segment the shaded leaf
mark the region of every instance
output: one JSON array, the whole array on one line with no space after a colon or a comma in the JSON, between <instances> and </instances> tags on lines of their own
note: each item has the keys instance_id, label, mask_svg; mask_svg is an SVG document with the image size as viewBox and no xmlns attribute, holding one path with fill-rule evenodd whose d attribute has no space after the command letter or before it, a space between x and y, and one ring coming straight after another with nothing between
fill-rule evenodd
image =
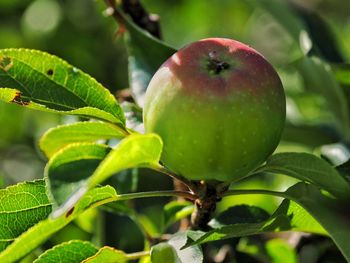
<instances>
[{"instance_id":1,"label":"shaded leaf","mask_svg":"<svg viewBox=\"0 0 350 263\"><path fill-rule=\"evenodd\" d=\"M350 195L350 186L348 183L330 164L314 155L306 153L278 153L269 158L264 166L258 169L259 171L284 174L301 180L310 182L323 189L326 190L336 196L341 197Z\"/></svg>"},{"instance_id":2,"label":"shaded leaf","mask_svg":"<svg viewBox=\"0 0 350 263\"><path fill-rule=\"evenodd\" d=\"M195 245L184 249L180 249L186 244L187 236L185 232L177 232L168 242L160 243L152 247L151 252L151 259L152 263L161 263L165 262L174 263L185 263L189 262L198 263L203 263L203 255L200 246Z\"/></svg>"},{"instance_id":3,"label":"shaded leaf","mask_svg":"<svg viewBox=\"0 0 350 263\"><path fill-rule=\"evenodd\" d=\"M224 222L216 219L212 220L209 225L215 228L208 232L195 231L189 232L189 237L196 241L189 244L198 244L206 242L225 239L235 237L247 236L269 232L288 231L292 230L322 234L326 234L325 230L302 208L294 202L288 200L284 200L275 212L265 220L261 220L266 216L266 212L264 213L262 209L245 206L234 207L230 209L228 214L230 215L232 211L240 209L242 214L239 217L233 216L230 219L226 214ZM251 223L243 222L243 218Z\"/></svg>"},{"instance_id":4,"label":"shaded leaf","mask_svg":"<svg viewBox=\"0 0 350 263\"><path fill-rule=\"evenodd\" d=\"M164 230L169 226L174 223L188 216L193 212L194 208L194 204L188 201L182 201L176 200L168 203L164 206L163 211L163 230Z\"/></svg>"},{"instance_id":5,"label":"shaded leaf","mask_svg":"<svg viewBox=\"0 0 350 263\"><path fill-rule=\"evenodd\" d=\"M15 240L18 236L38 222L46 218L51 213L51 205L46 194L45 182L42 180L36 180L38 181L20 183L0 190L0 251L4 250L9 244Z\"/></svg>"},{"instance_id":6,"label":"shaded leaf","mask_svg":"<svg viewBox=\"0 0 350 263\"><path fill-rule=\"evenodd\" d=\"M55 215L59 215L66 212L71 209L74 204L79 201L86 192L107 179L114 174L127 169L137 167L148 167L157 166L159 161L162 149L162 142L159 136L155 134L147 134L143 135L139 134L131 134L120 142L105 158L99 165L95 171L87 180L83 180L79 182L80 189L74 189L74 192L68 200L59 209L55 211Z\"/></svg>"},{"instance_id":7,"label":"shaded leaf","mask_svg":"<svg viewBox=\"0 0 350 263\"><path fill-rule=\"evenodd\" d=\"M229 208L221 213L210 222L210 225L215 228L225 225L229 224L250 223L258 223L267 220L270 216L266 211L260 208L255 206L242 205L238 205Z\"/></svg>"},{"instance_id":8,"label":"shaded leaf","mask_svg":"<svg viewBox=\"0 0 350 263\"><path fill-rule=\"evenodd\" d=\"M124 252L120 250L114 249L115 248L105 246L98 250L98 252L92 256L81 262L84 263L116 263L116 262L120 263L124 263L128 262L128 255Z\"/></svg>"},{"instance_id":9,"label":"shaded leaf","mask_svg":"<svg viewBox=\"0 0 350 263\"><path fill-rule=\"evenodd\" d=\"M317 54L326 60L332 62L342 62L343 60L342 54L340 53L335 36L331 30L331 29L324 19L314 11L312 9L303 7L299 5L294 2L288 2L291 4L292 10L303 23L306 27L310 37L313 43L313 48L310 53Z\"/></svg>"},{"instance_id":10,"label":"shaded leaf","mask_svg":"<svg viewBox=\"0 0 350 263\"><path fill-rule=\"evenodd\" d=\"M56 152L60 149L67 145L72 143L85 142L95 142L101 139L107 139L116 138L120 139L126 136L128 134L119 127L108 123L96 122L78 122L76 123L59 126L49 129L41 138L39 142L40 147L43 152L50 158Z\"/></svg>"},{"instance_id":11,"label":"shaded leaf","mask_svg":"<svg viewBox=\"0 0 350 263\"><path fill-rule=\"evenodd\" d=\"M119 9L115 11L119 13L128 32L125 39L129 56L128 60L129 62L129 77L132 91L138 104L143 107L144 95L149 82L156 71L170 56L176 52L176 50L160 40L152 36L151 34L137 26L132 20Z\"/></svg>"},{"instance_id":12,"label":"shaded leaf","mask_svg":"<svg viewBox=\"0 0 350 263\"><path fill-rule=\"evenodd\" d=\"M125 122L122 110L112 94L94 79L55 56L40 51L23 49L2 49L0 53L0 99L5 101L40 110L69 114L79 115L85 117L100 119L117 124L124 128Z\"/></svg>"},{"instance_id":13,"label":"shaded leaf","mask_svg":"<svg viewBox=\"0 0 350 263\"><path fill-rule=\"evenodd\" d=\"M338 132L346 139L348 139L350 135L350 131L349 106L344 93L342 89L339 85L329 65L316 57L305 57L296 64L299 71L303 78L304 84L305 89L313 92L322 96L325 100L327 104L328 110L332 113L335 118L335 123L337 126Z\"/></svg>"},{"instance_id":14,"label":"shaded leaf","mask_svg":"<svg viewBox=\"0 0 350 263\"><path fill-rule=\"evenodd\" d=\"M115 197L116 193L114 189L108 185L104 187L94 188L87 193L70 211L55 218L50 217L40 222L32 227L15 239L15 241L7 247L4 251L0 253L0 262L5 263L9 263L14 262L21 258L43 243L45 241L52 235L64 227L69 223L80 215L87 209L91 207L97 206L99 201Z\"/></svg>"},{"instance_id":15,"label":"shaded leaf","mask_svg":"<svg viewBox=\"0 0 350 263\"><path fill-rule=\"evenodd\" d=\"M188 234L189 239L185 247L195 244L224 239L232 237L237 237L275 231L285 231L292 230L322 234L328 233L343 254L346 259L350 261L350 248L348 245L348 238L350 235L350 229L348 225L350 217L348 210L349 204L349 200L338 200L328 197L323 194L315 186L299 182L282 194L290 200L284 200L280 206L270 218L269 220L260 223L246 224L236 224L223 226L206 233L201 231L189 231Z\"/></svg>"},{"instance_id":16,"label":"shaded leaf","mask_svg":"<svg viewBox=\"0 0 350 263\"><path fill-rule=\"evenodd\" d=\"M67 263L79 263L85 259L93 255L98 251L96 247L92 244L90 242L77 240L71 240L71 241L59 244L48 250L47 250L36 259L33 263L46 263L53 262L60 263L58 262Z\"/></svg>"},{"instance_id":17,"label":"shaded leaf","mask_svg":"<svg viewBox=\"0 0 350 263\"><path fill-rule=\"evenodd\" d=\"M77 143L75 144L71 144L62 149L55 154L53 156L47 164L45 168L45 175L50 193L52 196L55 203L59 205L65 202L70 195L84 185L88 177L92 175L100 163L107 155L111 149L105 145L101 145L92 143Z\"/></svg>"}]
</instances>

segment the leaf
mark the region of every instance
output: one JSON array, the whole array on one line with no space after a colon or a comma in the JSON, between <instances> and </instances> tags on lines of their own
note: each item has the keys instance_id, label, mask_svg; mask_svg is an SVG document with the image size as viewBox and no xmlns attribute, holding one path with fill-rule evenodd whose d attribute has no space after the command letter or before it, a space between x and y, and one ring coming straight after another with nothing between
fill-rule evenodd
<instances>
[{"instance_id":1,"label":"leaf","mask_svg":"<svg viewBox=\"0 0 350 263\"><path fill-rule=\"evenodd\" d=\"M84 185L88 177L92 175L100 163L107 155L110 151L110 148L106 146L92 143L79 143L75 144L71 144L62 149L55 154L46 165L44 174L46 179L50 194L51 194L55 203L59 205L63 204L71 194L78 190L83 185Z\"/></svg>"},{"instance_id":2,"label":"leaf","mask_svg":"<svg viewBox=\"0 0 350 263\"><path fill-rule=\"evenodd\" d=\"M115 190L109 186L105 186L92 189L70 210L66 213L58 217L54 218L50 217L40 222L32 227L15 239L16 240L5 249L0 255L0 263L10 263L18 260L40 245L56 232L64 227L69 223L80 215L86 210L95 206L98 206L99 202L116 196Z\"/></svg>"},{"instance_id":3,"label":"leaf","mask_svg":"<svg viewBox=\"0 0 350 263\"><path fill-rule=\"evenodd\" d=\"M297 263L298 261L296 253L292 247L285 241L284 241L280 239L272 239L268 241L267 241L265 246L267 253L270 257L272 263Z\"/></svg>"},{"instance_id":4,"label":"leaf","mask_svg":"<svg viewBox=\"0 0 350 263\"><path fill-rule=\"evenodd\" d=\"M131 134L120 142L105 158L100 164L92 175L85 181L83 180L79 182L80 188L76 190L66 202L64 205L55 211L55 217L70 210L75 203L79 201L86 192L107 179L114 174L127 169L137 167L148 167L157 166L159 161L162 149L162 142L159 136L155 134L147 134L143 135L139 134Z\"/></svg>"},{"instance_id":5,"label":"leaf","mask_svg":"<svg viewBox=\"0 0 350 263\"><path fill-rule=\"evenodd\" d=\"M116 263L116 262L120 263L124 263L128 262L128 255L124 252L120 250L115 249L111 247L106 246L99 249L97 253L82 261L82 263Z\"/></svg>"},{"instance_id":6,"label":"leaf","mask_svg":"<svg viewBox=\"0 0 350 263\"><path fill-rule=\"evenodd\" d=\"M148 85L152 77L157 70L170 56L176 52L176 50L160 40L154 37L146 31L142 29L132 22L133 21L118 8L116 10L120 16L128 32L125 39L129 56L128 60L129 62L129 76L132 92L134 93L137 103L141 106L143 106L144 95Z\"/></svg>"},{"instance_id":7,"label":"leaf","mask_svg":"<svg viewBox=\"0 0 350 263\"><path fill-rule=\"evenodd\" d=\"M239 237L259 234L267 232L289 231L292 230L321 234L326 235L325 230L302 208L294 202L285 199L272 215L266 218L267 214L261 209L255 207L242 205L231 208L221 216L225 219L220 218L212 220L209 225L215 228L207 233L199 231L192 231L188 232L189 238L194 240L194 242L188 242L185 247L190 245L225 239L235 237ZM233 216L233 212L236 212L240 210L240 215Z\"/></svg>"},{"instance_id":8,"label":"leaf","mask_svg":"<svg viewBox=\"0 0 350 263\"><path fill-rule=\"evenodd\" d=\"M70 240L72 241L62 243L51 248L52 249L47 250L36 259L33 263L47 263L54 262L75 263L79 263L85 259L93 255L98 251L96 247L92 244L90 242L77 240Z\"/></svg>"},{"instance_id":9,"label":"leaf","mask_svg":"<svg viewBox=\"0 0 350 263\"><path fill-rule=\"evenodd\" d=\"M187 237L185 232L178 232L167 242L160 243L152 247L151 252L151 259L152 263L161 263L165 262L170 263L185 263L189 262L194 263L203 263L203 255L200 246L195 245L184 249L182 249L186 242Z\"/></svg>"},{"instance_id":10,"label":"leaf","mask_svg":"<svg viewBox=\"0 0 350 263\"><path fill-rule=\"evenodd\" d=\"M160 263L164 262L175 263L181 263L181 262L177 255L175 250L170 244L166 243L160 243L152 247L151 254L151 262L154 263Z\"/></svg>"},{"instance_id":11,"label":"leaf","mask_svg":"<svg viewBox=\"0 0 350 263\"><path fill-rule=\"evenodd\" d=\"M206 242L224 239L232 237L237 237L275 231L285 231L292 230L322 234L328 233L340 250L346 259L350 261L350 249L349 245L350 229L348 224L350 217L348 210L349 204L349 200L340 201L326 196L319 191L315 186L300 182L292 186L282 195L290 200L285 199L269 220L260 223L246 224L236 224L223 226L206 233L201 231L189 231L187 234L189 238L185 247Z\"/></svg>"},{"instance_id":12,"label":"leaf","mask_svg":"<svg viewBox=\"0 0 350 263\"><path fill-rule=\"evenodd\" d=\"M327 104L328 110L332 113L335 118L335 123L339 133L346 139L350 139L350 129L349 106L345 96L344 92L337 82L337 81L329 65L316 57L305 57L296 64L299 71L303 78L305 89L313 92L317 94L322 96Z\"/></svg>"},{"instance_id":13,"label":"leaf","mask_svg":"<svg viewBox=\"0 0 350 263\"><path fill-rule=\"evenodd\" d=\"M350 248L349 244L350 230L349 226L350 218L349 210L350 204L350 200L338 200L332 199L324 195L314 186L303 183L299 183L289 188L285 193L288 197L296 202L306 210L323 226L340 250L346 259L350 262Z\"/></svg>"},{"instance_id":14,"label":"leaf","mask_svg":"<svg viewBox=\"0 0 350 263\"><path fill-rule=\"evenodd\" d=\"M40 147L43 152L50 158L56 152L60 149L67 145L72 143L85 142L95 142L101 139L110 139L115 138L120 139L126 136L128 134L119 127L108 123L96 122L79 122L71 124L65 125L55 127L47 131L41 138L39 142Z\"/></svg>"},{"instance_id":15,"label":"leaf","mask_svg":"<svg viewBox=\"0 0 350 263\"><path fill-rule=\"evenodd\" d=\"M181 201L175 200L177 201L172 201L166 204L163 209L163 230L164 230L172 224L188 216L193 212L194 208L193 203L186 201Z\"/></svg>"},{"instance_id":16,"label":"leaf","mask_svg":"<svg viewBox=\"0 0 350 263\"><path fill-rule=\"evenodd\" d=\"M9 244L15 240L19 235L38 222L46 218L51 213L51 205L46 194L45 182L42 180L36 180L38 181L20 183L0 190L0 251L4 250Z\"/></svg>"},{"instance_id":17,"label":"leaf","mask_svg":"<svg viewBox=\"0 0 350 263\"><path fill-rule=\"evenodd\" d=\"M161 154L163 144L161 139L158 135L154 134L147 134L143 135L139 134L132 134L124 139L118 144L116 148L111 151L99 166L92 176L89 179L88 183L89 187L93 187L98 184L102 182L112 175L118 172L129 168L140 167L146 167L158 164Z\"/></svg>"},{"instance_id":18,"label":"leaf","mask_svg":"<svg viewBox=\"0 0 350 263\"><path fill-rule=\"evenodd\" d=\"M242 205L238 205L229 208L221 213L215 218L211 221L210 225L215 228L229 224L248 223L258 223L267 220L270 216L266 211L260 208L255 206Z\"/></svg>"},{"instance_id":19,"label":"leaf","mask_svg":"<svg viewBox=\"0 0 350 263\"><path fill-rule=\"evenodd\" d=\"M0 54L0 99L5 101L14 103L31 108L41 110L60 113L79 115L84 117L100 119L117 124L124 128L125 122L122 110L112 94L94 79L57 57L40 51L24 49L1 49Z\"/></svg>"},{"instance_id":20,"label":"leaf","mask_svg":"<svg viewBox=\"0 0 350 263\"><path fill-rule=\"evenodd\" d=\"M335 36L329 26L324 19L310 8L306 8L301 5L299 5L294 2L290 2L292 10L299 19L306 27L314 46L310 53L314 53L318 54L323 58L328 61L333 62L341 62L344 60L339 50Z\"/></svg>"},{"instance_id":21,"label":"leaf","mask_svg":"<svg viewBox=\"0 0 350 263\"><path fill-rule=\"evenodd\" d=\"M325 161L311 154L305 153L280 153L274 155L269 158L264 166L258 169L258 171L273 173L278 173L286 175L305 181L310 182L336 196L340 197L349 196L350 194L350 186L346 180L329 164Z\"/></svg>"},{"instance_id":22,"label":"leaf","mask_svg":"<svg viewBox=\"0 0 350 263\"><path fill-rule=\"evenodd\" d=\"M305 31L305 26L301 20L295 15L284 1L276 0L263 0L255 1L249 0L248 2L253 6L259 5L262 8L273 17L276 21L282 25L291 36L297 44L299 43L300 33Z\"/></svg>"}]
</instances>

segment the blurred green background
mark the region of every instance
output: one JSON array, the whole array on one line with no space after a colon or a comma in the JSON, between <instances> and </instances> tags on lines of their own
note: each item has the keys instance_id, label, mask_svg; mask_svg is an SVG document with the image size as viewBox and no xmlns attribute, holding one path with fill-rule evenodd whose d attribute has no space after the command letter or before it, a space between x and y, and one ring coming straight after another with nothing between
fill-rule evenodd
<instances>
[{"instance_id":1,"label":"blurred green background","mask_svg":"<svg viewBox=\"0 0 350 263\"><path fill-rule=\"evenodd\" d=\"M270 1L248 0L143 0L142 2L148 11L159 15L163 40L177 49L190 42L209 37L223 37L236 39L248 44L259 51L275 66L281 77L287 94L288 126L278 151L294 151L319 152L322 145L340 141L343 136L341 126L334 117L327 97L315 87L307 87L315 84L307 78L307 68L303 62L303 50L308 49L309 41L301 34L296 36L293 30L294 22L289 13L298 14L303 22L302 15L291 8L285 10L280 8L277 1ZM102 0L0 0L0 48L29 48L43 50L58 56L91 75L114 93L129 86L128 82L127 55L123 39L115 34L117 26L113 19L104 15L105 5ZM37 148L38 138L49 128L59 124L72 122L77 119L42 112L30 111L15 105L0 103L0 187L18 182L42 177L46 160ZM315 26L309 32L323 49L323 58L331 64L350 61L350 2L346 0L304 0L283 1L279 2L288 2L320 16L330 29L331 35L330 39L323 37L324 29ZM118 217L120 224L111 231L115 237L127 229L134 233L135 240L128 241L106 236L106 240L110 243L117 242L118 248L129 250L138 246L142 250L142 240L138 229L126 218ZM342 262L338 253L330 241L321 239L323 250L312 251L313 245L306 243L310 247L301 258L301 262ZM295 181L284 177L273 178L261 176L242 183L241 187L285 189ZM227 199L220 203L219 212L234 203L249 203L261 206L271 213L279 202L273 198L258 197ZM138 190L151 190L155 184L160 188L171 188L171 181L148 173L147 178L141 176L138 185ZM54 243L74 237L91 238L89 226L84 227L72 225L61 234L55 237ZM155 204L150 200L137 203L141 213L148 216L149 225L157 225L156 215L164 203ZM323 252L335 253L335 261L327 261L327 257L319 257ZM239 243L244 251L255 246L244 244ZM116 220L114 215L106 213L104 217ZM276 19L274 13L281 18Z\"/></svg>"}]
</instances>

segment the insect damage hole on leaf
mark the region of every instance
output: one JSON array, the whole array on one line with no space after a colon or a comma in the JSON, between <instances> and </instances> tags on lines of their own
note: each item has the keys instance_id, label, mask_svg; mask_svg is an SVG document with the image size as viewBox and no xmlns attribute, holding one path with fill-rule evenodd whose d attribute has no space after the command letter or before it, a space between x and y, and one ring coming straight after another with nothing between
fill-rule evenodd
<instances>
[{"instance_id":1,"label":"insect damage hole on leaf","mask_svg":"<svg viewBox=\"0 0 350 263\"><path fill-rule=\"evenodd\" d=\"M49 69L48 71L47 69L47 75L52 76L54 72L53 69Z\"/></svg>"},{"instance_id":2,"label":"insect damage hole on leaf","mask_svg":"<svg viewBox=\"0 0 350 263\"><path fill-rule=\"evenodd\" d=\"M26 106L30 104L30 101L26 100L23 100L22 95L22 93L18 91L19 92L16 92L15 96L10 102L18 104L22 106Z\"/></svg>"}]
</instances>

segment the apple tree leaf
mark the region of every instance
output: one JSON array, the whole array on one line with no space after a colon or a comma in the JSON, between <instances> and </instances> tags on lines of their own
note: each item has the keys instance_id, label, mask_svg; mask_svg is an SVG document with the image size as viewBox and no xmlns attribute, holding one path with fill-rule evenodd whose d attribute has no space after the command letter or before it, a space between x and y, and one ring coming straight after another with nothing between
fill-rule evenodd
<instances>
[{"instance_id":1,"label":"apple tree leaf","mask_svg":"<svg viewBox=\"0 0 350 263\"><path fill-rule=\"evenodd\" d=\"M41 221L16 238L5 250L0 253L0 262L5 263L13 263L29 253L34 249L40 245L56 232L61 229L88 209L99 205L99 202L111 198L115 198L117 195L115 189L109 186L95 188L86 193L82 199L77 203L70 210L58 217L54 218L51 216L46 219Z\"/></svg>"},{"instance_id":2,"label":"apple tree leaf","mask_svg":"<svg viewBox=\"0 0 350 263\"><path fill-rule=\"evenodd\" d=\"M89 242L85 241L75 240L70 240L72 241L65 242L55 246L52 248L47 250L36 259L33 263L45 263L56 262L75 263L79 263L91 256L95 254L98 250L94 245Z\"/></svg>"},{"instance_id":3,"label":"apple tree leaf","mask_svg":"<svg viewBox=\"0 0 350 263\"><path fill-rule=\"evenodd\" d=\"M291 230L326 235L330 236L343 254L346 259L350 261L350 251L349 242L350 230L348 226L349 218L348 208L349 204L349 200L339 200L328 197L319 191L319 189L312 185L301 182L291 187L281 195L286 198L274 213L266 220L260 222L250 223L242 223L227 225L214 225L216 228L208 232L196 231L189 231L187 234L189 238L185 247L195 244L199 244L211 241L219 240L234 237L238 237L276 231L287 231Z\"/></svg>"},{"instance_id":4,"label":"apple tree leaf","mask_svg":"<svg viewBox=\"0 0 350 263\"><path fill-rule=\"evenodd\" d=\"M46 218L51 213L51 204L46 194L45 184L44 180L36 180L38 181L20 183L16 185L10 186L5 189L0 189L0 251L4 250L7 246L13 242L19 235L38 222Z\"/></svg>"},{"instance_id":5,"label":"apple tree leaf","mask_svg":"<svg viewBox=\"0 0 350 263\"><path fill-rule=\"evenodd\" d=\"M105 246L100 249L93 255L81 262L84 263L113 263L117 262L120 263L124 263L128 262L129 259L134 259L129 257L126 253L120 250L115 249L111 247Z\"/></svg>"},{"instance_id":6,"label":"apple tree leaf","mask_svg":"<svg viewBox=\"0 0 350 263\"><path fill-rule=\"evenodd\" d=\"M152 77L157 70L170 56L176 52L176 50L168 45L164 42L152 36L151 34L137 26L131 19L118 8L116 10L119 14L127 30L127 33L125 39L129 57L128 59L129 63L129 79L132 91L134 93L137 103L141 106L143 106L144 95L148 85Z\"/></svg>"},{"instance_id":7,"label":"apple tree leaf","mask_svg":"<svg viewBox=\"0 0 350 263\"><path fill-rule=\"evenodd\" d=\"M333 115L335 117L334 122L339 133L345 138L350 139L350 129L349 104L346 98L344 91L338 83L336 78L331 69L330 65L318 58L314 56L306 57L299 60L296 64L298 70L303 78L304 85L305 89L320 95L324 98L328 109Z\"/></svg>"},{"instance_id":8,"label":"apple tree leaf","mask_svg":"<svg viewBox=\"0 0 350 263\"><path fill-rule=\"evenodd\" d=\"M107 155L111 150L108 146L92 143L74 143L76 144L71 144L63 148L55 154L52 157L45 167L45 179L46 177L49 191L55 204L60 205L65 202L70 195L79 189L94 172L100 163Z\"/></svg>"},{"instance_id":9,"label":"apple tree leaf","mask_svg":"<svg viewBox=\"0 0 350 263\"><path fill-rule=\"evenodd\" d=\"M338 197L350 196L350 185L337 171L337 170L328 163L314 155L307 153L279 153L274 155L269 158L264 166L258 169L258 171L273 173L278 173L286 175L305 181L309 182L325 190Z\"/></svg>"},{"instance_id":10,"label":"apple tree leaf","mask_svg":"<svg viewBox=\"0 0 350 263\"><path fill-rule=\"evenodd\" d=\"M200 246L196 245L182 249L185 244L186 244L187 236L185 232L179 232L174 234L171 239L166 242L160 243L152 247L151 252L151 259L152 263L161 263L165 262L174 263L186 263L188 262L199 263L203 262L203 254Z\"/></svg>"},{"instance_id":11,"label":"apple tree leaf","mask_svg":"<svg viewBox=\"0 0 350 263\"><path fill-rule=\"evenodd\" d=\"M81 185L60 208L53 213L58 216L70 210L75 203L79 201L86 192L118 172L131 168L140 167L150 167L157 166L160 158L163 144L161 138L155 134L147 134L143 135L134 133L125 138L112 150L108 154L96 169L90 177L85 180L80 181Z\"/></svg>"},{"instance_id":12,"label":"apple tree leaf","mask_svg":"<svg viewBox=\"0 0 350 263\"><path fill-rule=\"evenodd\" d=\"M116 100L111 93L94 79L61 59L55 56L40 51L24 49L2 49L0 52L0 99L6 102L13 103L35 109L53 112L83 116L83 117L99 119L120 125L121 127L125 127L125 119L121 108Z\"/></svg>"},{"instance_id":13,"label":"apple tree leaf","mask_svg":"<svg viewBox=\"0 0 350 263\"><path fill-rule=\"evenodd\" d=\"M54 153L65 146L72 143L87 142L95 142L102 139L111 139L113 138L120 139L126 136L127 134L124 130L119 127L112 124L100 122L78 122L76 123L59 126L49 129L41 138L39 142L40 147L47 157L51 158Z\"/></svg>"}]
</instances>

